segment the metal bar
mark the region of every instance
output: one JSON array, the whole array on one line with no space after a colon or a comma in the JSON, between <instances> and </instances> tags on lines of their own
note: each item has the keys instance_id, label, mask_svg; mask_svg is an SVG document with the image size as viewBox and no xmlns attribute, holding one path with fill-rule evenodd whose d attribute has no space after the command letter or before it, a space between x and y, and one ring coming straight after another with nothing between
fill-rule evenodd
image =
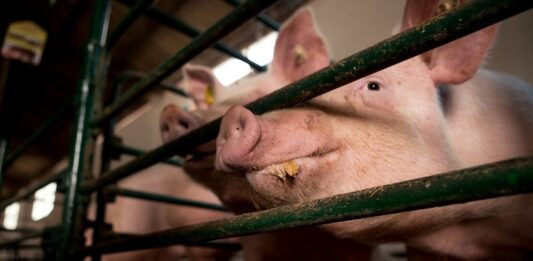
<instances>
[{"instance_id":1,"label":"metal bar","mask_svg":"<svg viewBox=\"0 0 533 261\"><path fill-rule=\"evenodd\" d=\"M121 196L140 199L160 202L181 205L202 208L219 211L228 212L228 211L224 206L209 203L196 201L159 194L152 193L133 190L122 188L114 188L110 189L110 193Z\"/></svg>"},{"instance_id":2,"label":"metal bar","mask_svg":"<svg viewBox=\"0 0 533 261\"><path fill-rule=\"evenodd\" d=\"M119 94L122 93L123 84L129 80L136 80L144 78L147 74L135 71L126 71L117 76L112 85L111 92L116 96L114 100L119 97ZM189 97L187 93L183 89L177 88L173 85L165 82L159 82L157 87L170 91L180 96L185 97Z\"/></svg>"},{"instance_id":3,"label":"metal bar","mask_svg":"<svg viewBox=\"0 0 533 261\"><path fill-rule=\"evenodd\" d=\"M241 250L242 248L240 244L223 242L213 241L209 242L201 242L185 244L183 245L201 247L206 247L220 249L236 251ZM113 234L108 236L108 241L115 240L119 240L135 238L140 238L144 236L142 235L138 235L123 233L115 233Z\"/></svg>"},{"instance_id":4,"label":"metal bar","mask_svg":"<svg viewBox=\"0 0 533 261\"><path fill-rule=\"evenodd\" d=\"M271 18L265 15L261 14L259 14L254 18L264 24L266 26L270 28L275 31L279 31L280 27L279 23L278 23ZM241 2L237 0L226 0L226 1L234 6L238 6Z\"/></svg>"},{"instance_id":5,"label":"metal bar","mask_svg":"<svg viewBox=\"0 0 533 261\"><path fill-rule=\"evenodd\" d=\"M171 14L160 10L156 8L151 8L145 13L148 17L161 23L169 27L179 31L188 36L193 38L196 37L202 33L201 31L186 23L182 21L177 19ZM262 66L256 63L245 56L241 52L236 50L221 42L219 42L214 44L214 48L219 51L242 61L246 63L255 70L259 72L263 72L266 71L266 66ZM132 0L121 0L121 2L128 6L133 6Z\"/></svg>"},{"instance_id":6,"label":"metal bar","mask_svg":"<svg viewBox=\"0 0 533 261\"><path fill-rule=\"evenodd\" d=\"M13 230L11 229L7 229L3 227L0 227L0 233L5 233L9 232L12 233L36 233L37 231L33 229L26 228L22 228L18 227L17 228Z\"/></svg>"},{"instance_id":7,"label":"metal bar","mask_svg":"<svg viewBox=\"0 0 533 261\"><path fill-rule=\"evenodd\" d=\"M2 210L13 203L23 200L31 196L38 190L43 187L64 177L64 176L67 171L68 170L63 170L56 175L45 179L32 186L30 186L27 188L20 190L16 195L1 202L0 203L0 210Z\"/></svg>"},{"instance_id":8,"label":"metal bar","mask_svg":"<svg viewBox=\"0 0 533 261\"><path fill-rule=\"evenodd\" d=\"M40 245L17 245L16 248L20 250L27 249L39 249L43 247ZM26 260L25 258L24 260Z\"/></svg>"},{"instance_id":9,"label":"metal bar","mask_svg":"<svg viewBox=\"0 0 533 261\"><path fill-rule=\"evenodd\" d=\"M186 46L164 63L159 66L147 76L133 86L115 103L103 110L103 113L94 120L94 124L99 125L106 120L115 115L128 104L136 98L141 96L149 90L153 86L169 75L188 61L216 42L239 26L243 22L249 19L275 1L273 0L248 0L203 33L194 39Z\"/></svg>"},{"instance_id":10,"label":"metal bar","mask_svg":"<svg viewBox=\"0 0 533 261\"><path fill-rule=\"evenodd\" d=\"M69 175L65 175L65 184L66 190L64 196L64 203L61 226L62 237L56 249L55 256L55 260L72 260L69 256L80 243L75 236L83 236L83 224L85 217L85 213L88 202L82 200L80 191L81 185L85 178L84 173L86 167L85 162L88 157L86 157L87 144L90 137L90 120L93 111L95 82L98 76L105 67L105 58L104 54L109 18L110 5L108 0L97 0L94 4L94 11L91 26L90 36L85 49L84 54L76 98L79 102L74 120L73 132L70 149L68 166L67 170Z\"/></svg>"},{"instance_id":11,"label":"metal bar","mask_svg":"<svg viewBox=\"0 0 533 261\"><path fill-rule=\"evenodd\" d=\"M146 154L146 152L133 147L121 145L119 144L115 144L114 147L119 150L122 153L137 157L139 157L145 154ZM167 163L165 164L173 165L178 167L182 167L185 161L181 158L177 157L176 158L172 158L162 161L162 163Z\"/></svg>"},{"instance_id":12,"label":"metal bar","mask_svg":"<svg viewBox=\"0 0 533 261\"><path fill-rule=\"evenodd\" d=\"M18 244L21 242L31 239L37 238L42 236L43 234L42 230L37 232L25 235L15 239L9 240L4 242L0 242L0 248L5 248L14 245Z\"/></svg>"},{"instance_id":13,"label":"metal bar","mask_svg":"<svg viewBox=\"0 0 533 261\"><path fill-rule=\"evenodd\" d=\"M22 142L12 153L8 154L7 158L4 164L4 170L6 170L28 147L44 135L49 128L55 123L67 112L73 107L71 100L61 106L55 113L34 132L33 131L32 135Z\"/></svg>"},{"instance_id":14,"label":"metal bar","mask_svg":"<svg viewBox=\"0 0 533 261\"><path fill-rule=\"evenodd\" d=\"M125 31L140 17L150 8L153 3L153 0L135 0L135 4L131 8L131 9L128 13L120 22L112 32L109 37L106 43L106 49L111 50L118 41Z\"/></svg>"},{"instance_id":15,"label":"metal bar","mask_svg":"<svg viewBox=\"0 0 533 261\"><path fill-rule=\"evenodd\" d=\"M272 110L291 107L363 77L447 43L509 17L529 9L533 6L533 1L510 0L506 1L494 0L475 0L467 3L458 8L425 23L419 26L403 32L344 59L333 65L319 71L255 101L245 106L258 115ZM190 132L181 137L151 151L136 160L115 169L99 179L87 184L84 188L91 190L110 184L174 155L187 153L193 148L216 138L222 118L218 118L197 129Z\"/></svg>"},{"instance_id":16,"label":"metal bar","mask_svg":"<svg viewBox=\"0 0 533 261\"><path fill-rule=\"evenodd\" d=\"M466 202L502 196L533 192L533 158L519 158L457 171L392 184L334 196L322 199L280 207L268 210L245 214L221 220L148 234L141 238L126 239L103 243L81 250L84 255L95 252L104 253L145 249L187 243L194 243L216 239L260 233L311 225L315 225L387 214Z\"/></svg>"},{"instance_id":17,"label":"metal bar","mask_svg":"<svg viewBox=\"0 0 533 261\"><path fill-rule=\"evenodd\" d=\"M1 133L2 137L0 137L0 196L2 191L6 170L7 172L7 168L5 168L7 157L8 143L9 145L8 139L2 134Z\"/></svg>"}]
</instances>

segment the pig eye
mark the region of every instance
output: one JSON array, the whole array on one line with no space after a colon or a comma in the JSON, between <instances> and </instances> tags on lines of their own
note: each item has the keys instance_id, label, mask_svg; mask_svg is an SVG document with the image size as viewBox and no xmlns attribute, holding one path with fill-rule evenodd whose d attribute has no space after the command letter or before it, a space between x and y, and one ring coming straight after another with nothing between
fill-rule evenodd
<instances>
[{"instance_id":1,"label":"pig eye","mask_svg":"<svg viewBox=\"0 0 533 261\"><path fill-rule=\"evenodd\" d=\"M168 125L167 124L163 124L161 127L161 130L164 132L168 132L170 129Z\"/></svg>"},{"instance_id":2,"label":"pig eye","mask_svg":"<svg viewBox=\"0 0 533 261\"><path fill-rule=\"evenodd\" d=\"M375 82L369 82L367 85L368 90L373 91L379 91L381 87L379 83Z\"/></svg>"}]
</instances>

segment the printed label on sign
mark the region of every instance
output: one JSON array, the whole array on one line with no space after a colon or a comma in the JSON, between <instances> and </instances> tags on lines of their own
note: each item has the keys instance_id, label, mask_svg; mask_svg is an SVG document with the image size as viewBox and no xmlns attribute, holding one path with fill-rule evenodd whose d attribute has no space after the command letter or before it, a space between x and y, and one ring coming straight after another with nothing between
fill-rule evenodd
<instances>
[{"instance_id":1,"label":"printed label on sign","mask_svg":"<svg viewBox=\"0 0 533 261\"><path fill-rule=\"evenodd\" d=\"M34 65L38 65L40 62L46 41L47 37L47 33L43 28L31 21L18 21L10 24L7 30L2 47L1 52L3 57L16 60Z\"/></svg>"}]
</instances>

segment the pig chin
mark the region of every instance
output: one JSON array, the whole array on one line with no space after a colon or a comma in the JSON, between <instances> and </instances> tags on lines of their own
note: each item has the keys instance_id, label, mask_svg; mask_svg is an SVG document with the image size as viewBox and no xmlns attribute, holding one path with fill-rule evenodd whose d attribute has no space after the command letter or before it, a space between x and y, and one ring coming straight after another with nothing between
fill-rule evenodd
<instances>
[{"instance_id":1,"label":"pig chin","mask_svg":"<svg viewBox=\"0 0 533 261\"><path fill-rule=\"evenodd\" d=\"M266 209L283 205L316 199L328 196L328 191L324 188L324 184L315 177L318 175L331 174L333 164L339 157L340 153L338 149L334 149L323 152L310 154L305 156L282 161L281 163L270 164L263 167L245 171L245 176L248 181L255 191L253 200L254 204L257 209Z\"/></svg>"}]
</instances>

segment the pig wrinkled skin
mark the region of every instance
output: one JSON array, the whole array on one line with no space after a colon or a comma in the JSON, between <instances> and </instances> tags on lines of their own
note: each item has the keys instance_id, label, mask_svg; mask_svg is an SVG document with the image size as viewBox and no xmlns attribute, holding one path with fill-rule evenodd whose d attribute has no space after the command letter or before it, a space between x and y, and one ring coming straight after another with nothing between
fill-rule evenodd
<instances>
[{"instance_id":1,"label":"pig wrinkled skin","mask_svg":"<svg viewBox=\"0 0 533 261\"><path fill-rule=\"evenodd\" d=\"M310 10L304 9L298 12L283 25L276 43L273 61L267 73L258 75L241 80L235 84L224 89L208 68L196 65L186 65L183 69L183 86L195 101L199 110L187 112L174 105L169 105L161 112L161 133L163 141L167 142L178 137L208 121L220 116L233 104L244 104L303 77L328 65L329 58L317 54L327 53L326 47L316 29ZM247 236L241 238L245 260L370 260L371 247L346 240L337 238L316 228L301 228L284 231ZM211 189L232 212L240 214L257 210L252 199L253 192L251 187L242 176L222 175L214 170L215 145L214 141L196 148L184 166L185 170L193 179ZM214 94L216 102L211 106L207 92Z\"/></svg>"},{"instance_id":2,"label":"pig wrinkled skin","mask_svg":"<svg viewBox=\"0 0 533 261\"><path fill-rule=\"evenodd\" d=\"M266 208L306 201L412 179L506 159L533 154L533 87L513 77L478 69L494 41L497 26L491 26L461 39L363 78L313 99L297 107L275 111L258 116L241 106L232 107L224 116L216 145L216 168L224 175L250 186L250 195L258 208ZM324 225L323 229L339 237L368 242L406 241L412 259L444 258L474 260L529 260L533 255L533 195L525 194L356 220ZM406 5L402 29L413 27L434 15L438 1L410 1ZM290 160L299 165L296 177L285 176L283 168ZM313 53L327 58L328 53Z\"/></svg>"}]
</instances>

